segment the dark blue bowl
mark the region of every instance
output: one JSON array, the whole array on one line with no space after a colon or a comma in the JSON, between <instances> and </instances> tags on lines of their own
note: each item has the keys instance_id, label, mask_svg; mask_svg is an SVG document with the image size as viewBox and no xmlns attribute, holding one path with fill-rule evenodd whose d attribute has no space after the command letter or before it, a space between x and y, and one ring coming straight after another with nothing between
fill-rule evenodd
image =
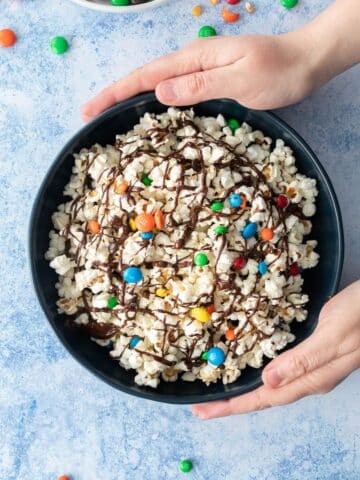
<instances>
[{"instance_id":1,"label":"dark blue bowl","mask_svg":"<svg viewBox=\"0 0 360 480\"><path fill-rule=\"evenodd\" d=\"M41 186L34 205L30 225L30 260L35 289L44 312L60 340L71 354L83 365L94 374L112 386L124 392L157 401L182 404L204 402L228 398L245 393L261 385L261 369L247 368L236 382L225 386L219 382L208 387L199 381L190 383L182 381L171 383L161 382L156 391L150 388L137 386L134 382L134 372L125 370L109 357L107 350L97 345L85 334L69 330L65 325L65 315L58 315L56 306L57 294L55 287L57 276L44 258L48 245L48 234L52 227L51 216L59 204L63 202L63 188L69 180L73 163L73 153L97 143L104 145L113 143L116 134L128 132L145 112L162 113L168 108L158 102L153 93L147 93L121 103L107 111L86 126L72 138L56 158ZM272 113L248 110L232 100L224 99L204 102L193 107L197 115L215 116L220 113L227 117L236 118L249 124L274 139L281 138L294 150L299 171L317 180L319 195L317 201L317 211L313 219L313 230L310 236L318 241L317 251L320 255L320 263L316 268L306 271L304 289L310 296L308 320L301 323L293 323L292 330L297 338L290 348L307 338L313 331L316 325L321 307L337 291L343 263L343 231L340 211L334 190L327 175L316 156L298 134Z\"/></svg>"}]
</instances>

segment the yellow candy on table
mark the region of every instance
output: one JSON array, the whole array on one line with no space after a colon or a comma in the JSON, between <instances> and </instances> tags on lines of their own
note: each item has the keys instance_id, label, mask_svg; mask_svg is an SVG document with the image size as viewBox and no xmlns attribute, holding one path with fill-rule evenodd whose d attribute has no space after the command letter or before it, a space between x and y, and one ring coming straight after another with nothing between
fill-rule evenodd
<instances>
[{"instance_id":1,"label":"yellow candy on table","mask_svg":"<svg viewBox=\"0 0 360 480\"><path fill-rule=\"evenodd\" d=\"M197 17L201 15L202 13L202 7L199 5L197 5L192 8L192 15Z\"/></svg>"},{"instance_id":2,"label":"yellow candy on table","mask_svg":"<svg viewBox=\"0 0 360 480\"><path fill-rule=\"evenodd\" d=\"M210 315L206 309L202 307L196 307L192 309L190 313L192 317L196 320L201 321L199 322L205 323L209 321L210 317Z\"/></svg>"},{"instance_id":3,"label":"yellow candy on table","mask_svg":"<svg viewBox=\"0 0 360 480\"><path fill-rule=\"evenodd\" d=\"M158 297L165 298L169 293L169 291L167 289L163 288L158 288L155 293Z\"/></svg>"},{"instance_id":4,"label":"yellow candy on table","mask_svg":"<svg viewBox=\"0 0 360 480\"><path fill-rule=\"evenodd\" d=\"M137 230L134 219L132 218L129 219L129 224L130 228L132 231L136 231Z\"/></svg>"}]
</instances>

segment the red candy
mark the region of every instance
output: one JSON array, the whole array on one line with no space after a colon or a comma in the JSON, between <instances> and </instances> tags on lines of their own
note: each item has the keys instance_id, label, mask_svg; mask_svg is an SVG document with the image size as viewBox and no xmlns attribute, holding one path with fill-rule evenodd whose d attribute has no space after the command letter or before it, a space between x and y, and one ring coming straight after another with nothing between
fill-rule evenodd
<instances>
[{"instance_id":1,"label":"red candy","mask_svg":"<svg viewBox=\"0 0 360 480\"><path fill-rule=\"evenodd\" d=\"M227 3L231 5L235 5L235 4L239 3L240 0L226 0Z\"/></svg>"},{"instance_id":2,"label":"red candy","mask_svg":"<svg viewBox=\"0 0 360 480\"><path fill-rule=\"evenodd\" d=\"M232 265L235 270L241 270L246 264L246 259L244 257L240 256L236 258L235 259Z\"/></svg>"},{"instance_id":3,"label":"red candy","mask_svg":"<svg viewBox=\"0 0 360 480\"><path fill-rule=\"evenodd\" d=\"M284 209L288 206L289 202L289 200L287 196L280 194L276 199L276 203L279 208Z\"/></svg>"},{"instance_id":4,"label":"red candy","mask_svg":"<svg viewBox=\"0 0 360 480\"><path fill-rule=\"evenodd\" d=\"M289 271L292 276L295 276L300 274L300 269L297 263L294 263L289 266Z\"/></svg>"}]
</instances>

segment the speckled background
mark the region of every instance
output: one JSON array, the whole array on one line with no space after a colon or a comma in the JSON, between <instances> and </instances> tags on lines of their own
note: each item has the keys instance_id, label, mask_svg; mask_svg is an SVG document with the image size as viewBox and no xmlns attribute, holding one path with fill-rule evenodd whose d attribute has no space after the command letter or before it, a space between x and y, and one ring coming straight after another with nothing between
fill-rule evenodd
<instances>
[{"instance_id":1,"label":"speckled background","mask_svg":"<svg viewBox=\"0 0 360 480\"><path fill-rule=\"evenodd\" d=\"M308 398L290 406L233 418L204 422L192 417L189 408L161 405L123 395L97 380L73 360L59 343L40 310L31 284L26 257L27 229L32 202L42 179L53 158L67 140L81 125L79 105L112 80L156 56L178 48L195 37L200 24L213 24L221 33L280 33L304 24L329 4L331 0L300 0L297 9L286 11L274 0L253 0L259 10L253 16L245 15L238 24L224 26L217 11L202 0L207 10L198 20L190 16L190 10L195 2L188 0L170 0L168 6L139 15L104 15L77 7L66 1L20 0L2 0L0 7L0 28L10 27L17 31L19 40L15 48L0 50L0 225L0 296L1 300L0 339L0 480L53 480L62 473L72 474L74 480L170 480L184 478L177 470L177 461L183 457L192 457L196 468L185 477L193 480L321 480L360 480L360 453L359 372L352 375L328 396ZM336 79L299 105L277 112L302 134L322 160L336 188L344 217L347 250L342 285L355 279L360 270L359 176L360 126L360 70L358 66ZM49 39L55 35L64 35L71 41L71 50L65 56L54 56L49 49Z\"/></svg>"}]
</instances>

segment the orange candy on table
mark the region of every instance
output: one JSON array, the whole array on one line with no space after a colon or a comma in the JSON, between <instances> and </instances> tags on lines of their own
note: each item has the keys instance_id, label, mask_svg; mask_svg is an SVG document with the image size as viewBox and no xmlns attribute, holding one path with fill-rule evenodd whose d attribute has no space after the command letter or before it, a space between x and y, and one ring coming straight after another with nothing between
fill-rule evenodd
<instances>
[{"instance_id":1,"label":"orange candy on table","mask_svg":"<svg viewBox=\"0 0 360 480\"><path fill-rule=\"evenodd\" d=\"M222 17L225 22L230 23L236 22L240 17L240 14L238 13L233 12L225 8L223 8L222 11Z\"/></svg>"},{"instance_id":2,"label":"orange candy on table","mask_svg":"<svg viewBox=\"0 0 360 480\"><path fill-rule=\"evenodd\" d=\"M163 229L165 224L165 220L163 212L161 210L157 210L154 215L155 225L159 230Z\"/></svg>"},{"instance_id":3,"label":"orange candy on table","mask_svg":"<svg viewBox=\"0 0 360 480\"><path fill-rule=\"evenodd\" d=\"M272 229L266 227L262 229L260 233L260 236L262 240L267 241L271 240L274 236L274 233Z\"/></svg>"},{"instance_id":4,"label":"orange candy on table","mask_svg":"<svg viewBox=\"0 0 360 480\"><path fill-rule=\"evenodd\" d=\"M90 220L88 223L87 227L89 232L94 234L98 234L99 233L101 228L99 223L95 220Z\"/></svg>"},{"instance_id":5,"label":"orange candy on table","mask_svg":"<svg viewBox=\"0 0 360 480\"><path fill-rule=\"evenodd\" d=\"M235 338L235 330L233 329L228 329L225 334L226 339L229 341L233 341Z\"/></svg>"},{"instance_id":6,"label":"orange candy on table","mask_svg":"<svg viewBox=\"0 0 360 480\"><path fill-rule=\"evenodd\" d=\"M124 181L121 183L114 182L114 191L118 194L122 194L126 192L128 190L129 186L127 182L125 181Z\"/></svg>"},{"instance_id":7,"label":"orange candy on table","mask_svg":"<svg viewBox=\"0 0 360 480\"><path fill-rule=\"evenodd\" d=\"M60 475L62 476L58 477L58 480L71 480L69 476L65 475Z\"/></svg>"},{"instance_id":8,"label":"orange candy on table","mask_svg":"<svg viewBox=\"0 0 360 480\"><path fill-rule=\"evenodd\" d=\"M201 15L202 13L202 7L199 5L197 5L192 8L192 15L197 17Z\"/></svg>"},{"instance_id":9,"label":"orange candy on table","mask_svg":"<svg viewBox=\"0 0 360 480\"><path fill-rule=\"evenodd\" d=\"M4 29L0 30L0 46L5 47L5 48L13 46L16 42L17 38L15 33L10 29Z\"/></svg>"},{"instance_id":10,"label":"orange candy on table","mask_svg":"<svg viewBox=\"0 0 360 480\"><path fill-rule=\"evenodd\" d=\"M155 225L155 220L152 214L144 213L139 215L135 218L135 225L138 230L142 232L149 232L154 229Z\"/></svg>"}]
</instances>

